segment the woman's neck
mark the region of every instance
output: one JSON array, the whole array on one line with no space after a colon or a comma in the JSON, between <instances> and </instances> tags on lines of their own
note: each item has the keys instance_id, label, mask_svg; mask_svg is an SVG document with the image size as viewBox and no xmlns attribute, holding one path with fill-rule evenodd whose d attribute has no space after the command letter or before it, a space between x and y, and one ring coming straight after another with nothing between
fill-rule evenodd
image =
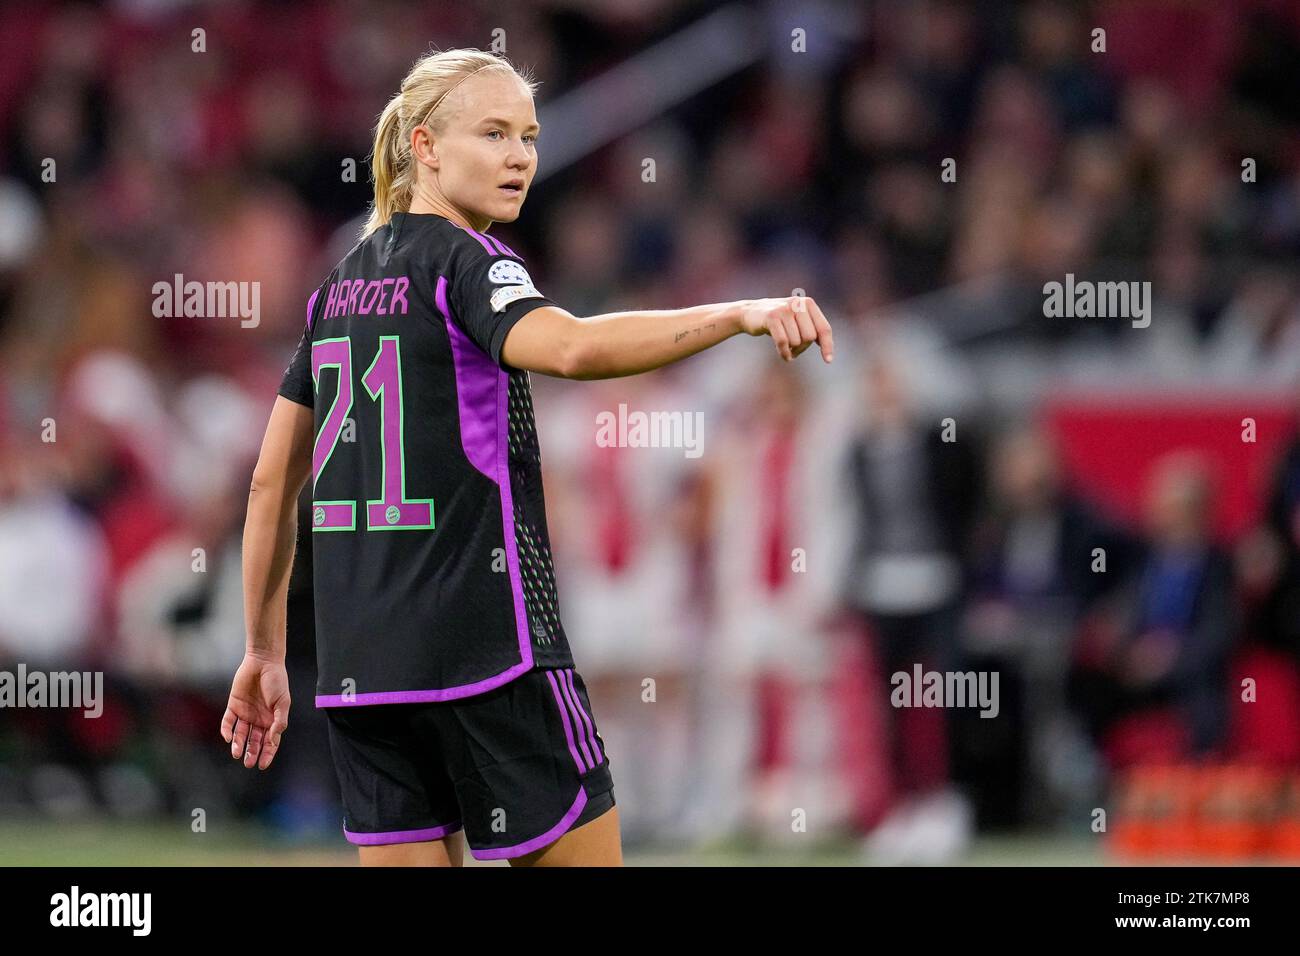
<instances>
[{"instance_id":1,"label":"woman's neck","mask_svg":"<svg viewBox=\"0 0 1300 956\"><path fill-rule=\"evenodd\" d=\"M413 197L408 211L413 214L435 214L443 217L464 228L468 228L481 233L486 232L492 223L491 219L473 216L454 206L441 196L427 195L418 190Z\"/></svg>"}]
</instances>

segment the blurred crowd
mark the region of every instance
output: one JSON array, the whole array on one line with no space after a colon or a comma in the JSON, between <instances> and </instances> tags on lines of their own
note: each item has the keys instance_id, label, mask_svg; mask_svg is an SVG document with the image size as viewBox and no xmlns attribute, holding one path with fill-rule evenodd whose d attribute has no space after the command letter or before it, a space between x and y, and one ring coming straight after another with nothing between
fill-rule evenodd
<instances>
[{"instance_id":1,"label":"blurred crowd","mask_svg":"<svg viewBox=\"0 0 1300 956\"><path fill-rule=\"evenodd\" d=\"M1087 831L1126 772L1229 761L1287 778L1300 764L1300 6L1286 2L860 2L742 6L768 50L752 65L536 185L519 222L492 228L524 256L544 293L577 315L809 292L835 325L837 362L776 363L769 343L736 340L651 376L587 383L532 378L562 616L606 741L628 843L860 838L869 859L953 859L984 829ZM290 592L289 659L295 706L273 773L250 773L230 760L217 735L230 679L244 649L240 541L251 466L310 292L353 242L369 197L366 164L375 118L412 60L430 45L487 47L501 27L510 57L541 80L540 110L717 6L681 3L404 4L368 2L5 4L0 17L0 665L105 671L105 713L0 710L0 814L188 819L192 812L262 820L290 839L336 835L341 808L314 690L310 548L303 538ZM1150 281L1153 322L1044 316L1043 285L1071 275L1101 281ZM1001 712L891 706L891 674L928 670L998 673ZM188 279L260 282L260 320L154 317L152 286ZM702 450L600 447L595 416L627 407L703 414ZM806 30L806 53L790 50L792 29Z\"/></svg>"}]
</instances>

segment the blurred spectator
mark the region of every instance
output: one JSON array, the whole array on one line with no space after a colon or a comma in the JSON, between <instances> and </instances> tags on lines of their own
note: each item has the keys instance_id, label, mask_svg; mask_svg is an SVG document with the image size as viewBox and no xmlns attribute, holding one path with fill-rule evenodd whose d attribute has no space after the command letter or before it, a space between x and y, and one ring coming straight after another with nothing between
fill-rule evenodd
<instances>
[{"instance_id":1,"label":"blurred spectator","mask_svg":"<svg viewBox=\"0 0 1300 956\"><path fill-rule=\"evenodd\" d=\"M1227 725L1227 665L1237 626L1230 561L1209 538L1207 525L1212 503L1212 481L1203 461L1191 454L1177 454L1167 457L1151 474L1147 503L1147 527L1144 553L1128 583L1115 642L1099 652L1091 648L1076 684L1076 701L1089 720L1090 731L1105 745L1112 762L1212 752L1223 744Z\"/></svg>"},{"instance_id":2,"label":"blurred spectator","mask_svg":"<svg viewBox=\"0 0 1300 956\"><path fill-rule=\"evenodd\" d=\"M1285 448L1277 465L1274 478L1266 500L1265 527L1281 553L1274 585L1268 592L1267 601L1255 636L1260 640L1286 651L1300 664L1300 432L1296 433Z\"/></svg>"},{"instance_id":3,"label":"blurred spectator","mask_svg":"<svg viewBox=\"0 0 1300 956\"><path fill-rule=\"evenodd\" d=\"M74 506L61 489L46 482L43 476L19 459L0 460L0 660L7 669L17 662L25 662L35 669L42 667L65 668L81 664L92 652L95 639L102 634L109 560L103 533L94 521Z\"/></svg>"},{"instance_id":4,"label":"blurred spectator","mask_svg":"<svg viewBox=\"0 0 1300 956\"><path fill-rule=\"evenodd\" d=\"M865 368L866 412L860 435L850 444L848 457L852 508L857 534L848 582L847 603L860 614L875 646L883 684L896 672L911 674L918 663L925 670L950 671L957 657L955 637L971 528L980 494L979 463L974 423L964 418L959 430L955 420L927 422L922 418L898 357L885 350L868 357ZM907 842L906 829L927 828L929 818L938 815L949 826L936 832L938 858L958 851L969 836L961 799L944 792L951 775L947 710L895 709L891 718L892 765L898 805L875 836L878 853L889 858L895 841Z\"/></svg>"},{"instance_id":5,"label":"blurred spectator","mask_svg":"<svg viewBox=\"0 0 1300 956\"><path fill-rule=\"evenodd\" d=\"M843 497L818 448L838 446L837 422L809 389L799 369L767 357L753 382L735 397L707 439L704 501L710 615L697 652L698 752L696 797L689 807L689 829L696 837L748 835L775 841L790 836L792 806L828 822L848 815L835 773L834 730L826 688L831 662L825 629L835 598L838 511L825 505Z\"/></svg>"},{"instance_id":6,"label":"blurred spectator","mask_svg":"<svg viewBox=\"0 0 1300 956\"><path fill-rule=\"evenodd\" d=\"M1052 823L1100 785L1086 741L1064 701L1071 646L1082 618L1124 571L1127 542L1083 501L1062 485L1060 455L1051 436L1039 427L1024 427L1009 432L999 440L992 461L990 507L976 536L971 589L962 625L964 659L968 668L999 671L1004 718L992 727L977 720L964 722L961 737L963 763L978 770L968 784L975 794L981 824L1020 825L1029 819Z\"/></svg>"}]
</instances>

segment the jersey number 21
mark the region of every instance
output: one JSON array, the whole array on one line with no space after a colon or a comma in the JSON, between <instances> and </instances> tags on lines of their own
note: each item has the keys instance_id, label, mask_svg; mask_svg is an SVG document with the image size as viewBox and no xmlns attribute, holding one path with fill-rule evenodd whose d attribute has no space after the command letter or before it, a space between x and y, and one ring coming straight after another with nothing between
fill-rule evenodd
<instances>
[{"instance_id":1,"label":"jersey number 21","mask_svg":"<svg viewBox=\"0 0 1300 956\"><path fill-rule=\"evenodd\" d=\"M407 499L405 492L405 464L403 446L403 403L399 335L381 336L379 350L361 380L371 400L380 402L382 465L381 498L366 501L366 529L372 531L427 530L434 527L433 501ZM319 393L321 369L337 369L338 385L334 399L316 436L313 451L313 488L336 450L348 415L353 405L351 340L345 337L315 341L312 346L312 370L315 387ZM312 501L312 532L356 530L357 501Z\"/></svg>"}]
</instances>

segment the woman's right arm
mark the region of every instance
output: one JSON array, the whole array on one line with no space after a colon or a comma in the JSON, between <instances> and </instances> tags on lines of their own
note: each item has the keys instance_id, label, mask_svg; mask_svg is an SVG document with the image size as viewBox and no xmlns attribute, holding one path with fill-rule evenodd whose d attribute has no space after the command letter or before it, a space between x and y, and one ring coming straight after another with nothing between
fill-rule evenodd
<instances>
[{"instance_id":1,"label":"woman's right arm","mask_svg":"<svg viewBox=\"0 0 1300 956\"><path fill-rule=\"evenodd\" d=\"M632 375L662 367L710 347L738 333L771 336L781 356L788 362L816 341L827 363L833 356L832 328L811 297L794 297L747 300L680 309L613 313L582 319L554 306L543 306L526 313L508 332L500 353L504 362L514 367L572 379L599 379Z\"/></svg>"},{"instance_id":2,"label":"woman's right arm","mask_svg":"<svg viewBox=\"0 0 1300 956\"><path fill-rule=\"evenodd\" d=\"M246 637L246 654L234 677L221 728L222 737L231 745L231 757L242 759L245 766L267 769L278 751L291 704L285 660L287 594L296 541L298 496L310 475L314 421L312 409L282 396L276 398L251 483L243 540L243 571Z\"/></svg>"},{"instance_id":3,"label":"woman's right arm","mask_svg":"<svg viewBox=\"0 0 1300 956\"><path fill-rule=\"evenodd\" d=\"M285 620L288 586L293 560L297 526L297 499L311 471L311 446L314 424L312 409L281 397L275 401L251 483L243 540L243 570L247 653L282 662L285 655Z\"/></svg>"}]
</instances>

